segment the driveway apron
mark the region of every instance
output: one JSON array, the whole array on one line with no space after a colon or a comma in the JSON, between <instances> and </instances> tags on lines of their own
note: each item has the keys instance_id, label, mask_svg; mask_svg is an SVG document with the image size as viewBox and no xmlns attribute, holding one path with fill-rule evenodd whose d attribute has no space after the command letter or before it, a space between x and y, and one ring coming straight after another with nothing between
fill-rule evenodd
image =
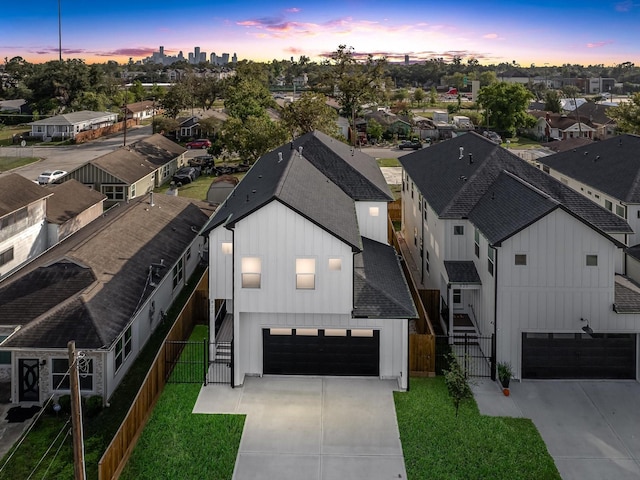
<instances>
[{"instance_id":1,"label":"driveway apron","mask_svg":"<svg viewBox=\"0 0 640 480\"><path fill-rule=\"evenodd\" d=\"M267 377L260 378L249 377L242 388L231 389L227 386L214 385L203 387L194 408L194 413L234 413L247 415L233 476L234 480L257 479L302 479L315 480L344 479L381 480L406 478L406 473L393 401L393 391L398 388L395 381L342 377Z\"/></svg>"},{"instance_id":2,"label":"driveway apron","mask_svg":"<svg viewBox=\"0 0 640 480\"><path fill-rule=\"evenodd\" d=\"M640 398L640 383L633 381L534 381L512 382L508 399L503 397L495 383L491 382L473 390L482 414L529 417L538 429L564 480L597 480L610 479L623 480L640 479L640 410L637 405ZM494 399L501 403L491 402L492 392L496 395Z\"/></svg>"}]
</instances>

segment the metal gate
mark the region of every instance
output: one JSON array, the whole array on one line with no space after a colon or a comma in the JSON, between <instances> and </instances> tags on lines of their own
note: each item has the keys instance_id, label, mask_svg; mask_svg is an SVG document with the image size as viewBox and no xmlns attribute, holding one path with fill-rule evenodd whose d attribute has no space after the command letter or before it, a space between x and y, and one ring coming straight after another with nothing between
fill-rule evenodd
<instances>
[{"instance_id":1,"label":"metal gate","mask_svg":"<svg viewBox=\"0 0 640 480\"><path fill-rule=\"evenodd\" d=\"M165 362L167 378L167 383L181 383L202 384L206 385L212 383L231 384L232 353L233 343L229 341L229 345L215 344L211 344L206 340L201 341L165 341ZM209 360L212 355L214 360Z\"/></svg>"},{"instance_id":2,"label":"metal gate","mask_svg":"<svg viewBox=\"0 0 640 480\"><path fill-rule=\"evenodd\" d=\"M449 362L448 355L453 352L460 364L470 377L489 377L495 380L495 336L481 336L471 333L460 333L452 335L440 335L436 336L436 375L442 375L443 371L449 368Z\"/></svg>"}]
</instances>

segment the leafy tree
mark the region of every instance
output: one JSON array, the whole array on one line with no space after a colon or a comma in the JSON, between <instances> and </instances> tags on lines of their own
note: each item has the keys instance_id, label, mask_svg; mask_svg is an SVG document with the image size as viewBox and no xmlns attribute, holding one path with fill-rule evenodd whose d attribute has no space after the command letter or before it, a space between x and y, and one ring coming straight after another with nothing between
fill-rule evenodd
<instances>
[{"instance_id":1,"label":"leafy tree","mask_svg":"<svg viewBox=\"0 0 640 480\"><path fill-rule=\"evenodd\" d=\"M480 73L479 78L480 84L481 86L485 86L490 85L497 82L497 76L495 71L485 71Z\"/></svg>"},{"instance_id":2,"label":"leafy tree","mask_svg":"<svg viewBox=\"0 0 640 480\"><path fill-rule=\"evenodd\" d=\"M607 114L610 118L616 121L618 130L622 133L640 134L640 93L636 93L626 102L621 102L618 106L608 109Z\"/></svg>"},{"instance_id":3,"label":"leafy tree","mask_svg":"<svg viewBox=\"0 0 640 480\"><path fill-rule=\"evenodd\" d=\"M421 88L416 88L413 93L413 102L414 100L417 104L419 108L425 99L426 95L425 91Z\"/></svg>"},{"instance_id":4,"label":"leafy tree","mask_svg":"<svg viewBox=\"0 0 640 480\"><path fill-rule=\"evenodd\" d=\"M532 97L531 92L522 85L516 83L498 82L481 88L478 97L478 102L485 109L486 124L493 127L500 132L504 132L510 136L515 135L517 128L530 126L534 120L527 112L529 102Z\"/></svg>"},{"instance_id":5,"label":"leafy tree","mask_svg":"<svg viewBox=\"0 0 640 480\"><path fill-rule=\"evenodd\" d=\"M326 97L320 93L306 92L301 95L299 99L286 105L281 112L281 119L284 125L289 131L292 137L304 134L315 130L319 130L331 136L335 136L338 134L337 117L336 111L326 103Z\"/></svg>"},{"instance_id":6,"label":"leafy tree","mask_svg":"<svg viewBox=\"0 0 640 480\"><path fill-rule=\"evenodd\" d=\"M184 82L178 82L171 87L160 102L161 105L164 110L165 114L171 118L177 118L182 110L190 106L190 96L188 88Z\"/></svg>"},{"instance_id":7,"label":"leafy tree","mask_svg":"<svg viewBox=\"0 0 640 480\"><path fill-rule=\"evenodd\" d=\"M431 87L429 94L429 102L431 105L435 105L437 101L437 91L435 87L433 87L435 86Z\"/></svg>"},{"instance_id":8,"label":"leafy tree","mask_svg":"<svg viewBox=\"0 0 640 480\"><path fill-rule=\"evenodd\" d=\"M194 89L195 104L199 107L205 110L212 108L216 100L222 95L223 89L223 82L213 77L204 77L197 82Z\"/></svg>"},{"instance_id":9,"label":"leafy tree","mask_svg":"<svg viewBox=\"0 0 640 480\"><path fill-rule=\"evenodd\" d=\"M445 383L454 403L456 413L456 417L458 416L459 406L462 400L472 397L472 391L468 382L468 374L459 363L457 358L452 352L447 356L449 363L449 369L444 371L445 377Z\"/></svg>"},{"instance_id":10,"label":"leafy tree","mask_svg":"<svg viewBox=\"0 0 640 480\"><path fill-rule=\"evenodd\" d=\"M85 91L89 89L89 69L82 59L70 59L63 62L53 61L35 65L33 74L25 79L26 86L32 91L31 101L37 104L39 109L46 104L50 105L51 100L55 100L60 111L70 105Z\"/></svg>"},{"instance_id":11,"label":"leafy tree","mask_svg":"<svg viewBox=\"0 0 640 480\"><path fill-rule=\"evenodd\" d=\"M409 97L409 93L407 89L401 88L403 89L397 89L394 93L392 99L398 102L406 102L406 101Z\"/></svg>"},{"instance_id":12,"label":"leafy tree","mask_svg":"<svg viewBox=\"0 0 640 480\"><path fill-rule=\"evenodd\" d=\"M336 98L341 106L344 115L353 120L364 103L377 101L383 93L386 59L374 59L370 54L363 64L357 60L353 47L348 48L342 44L331 56L333 63L329 72L327 81L334 90ZM352 130L355 134L355 128L352 123Z\"/></svg>"},{"instance_id":13,"label":"leafy tree","mask_svg":"<svg viewBox=\"0 0 640 480\"><path fill-rule=\"evenodd\" d=\"M250 117L262 117L266 112L267 108L275 107L275 103L269 91L260 81L250 78L237 78L227 88L224 104L226 111L230 116L245 120Z\"/></svg>"},{"instance_id":14,"label":"leafy tree","mask_svg":"<svg viewBox=\"0 0 640 480\"><path fill-rule=\"evenodd\" d=\"M556 113L560 113L561 109L562 109L561 104L560 97L559 93L555 90L548 90L545 94L545 103L544 107L546 111Z\"/></svg>"},{"instance_id":15,"label":"leafy tree","mask_svg":"<svg viewBox=\"0 0 640 480\"><path fill-rule=\"evenodd\" d=\"M160 102L165 95L166 95L167 91L164 87L160 86L156 83L154 83L150 89L149 92L149 96L154 99L158 102Z\"/></svg>"},{"instance_id":16,"label":"leafy tree","mask_svg":"<svg viewBox=\"0 0 640 480\"><path fill-rule=\"evenodd\" d=\"M203 133L205 137L211 137L216 131L221 129L223 122L219 119L213 116L204 118L199 121L200 128Z\"/></svg>"},{"instance_id":17,"label":"leafy tree","mask_svg":"<svg viewBox=\"0 0 640 480\"><path fill-rule=\"evenodd\" d=\"M104 93L98 93L87 91L81 94L74 102L71 107L75 110L106 111L109 101L107 97Z\"/></svg>"},{"instance_id":18,"label":"leafy tree","mask_svg":"<svg viewBox=\"0 0 640 480\"><path fill-rule=\"evenodd\" d=\"M155 131L158 133L171 133L176 131L179 127L179 122L175 118L171 118L163 116L157 116L155 119Z\"/></svg>"},{"instance_id":19,"label":"leafy tree","mask_svg":"<svg viewBox=\"0 0 640 480\"><path fill-rule=\"evenodd\" d=\"M368 137L377 141L381 141L384 131L384 129L382 125L374 119L368 120L367 129L367 133Z\"/></svg>"},{"instance_id":20,"label":"leafy tree","mask_svg":"<svg viewBox=\"0 0 640 480\"><path fill-rule=\"evenodd\" d=\"M284 143L287 139L287 130L277 122L272 121L267 115L260 116L249 116L244 119L237 117L230 117L223 125L222 136L228 150L236 153L245 161L249 163L253 163L262 155Z\"/></svg>"},{"instance_id":21,"label":"leafy tree","mask_svg":"<svg viewBox=\"0 0 640 480\"><path fill-rule=\"evenodd\" d=\"M134 102L138 102L144 100L146 96L146 91L140 80L135 80L129 89L129 91L133 96Z\"/></svg>"}]
</instances>

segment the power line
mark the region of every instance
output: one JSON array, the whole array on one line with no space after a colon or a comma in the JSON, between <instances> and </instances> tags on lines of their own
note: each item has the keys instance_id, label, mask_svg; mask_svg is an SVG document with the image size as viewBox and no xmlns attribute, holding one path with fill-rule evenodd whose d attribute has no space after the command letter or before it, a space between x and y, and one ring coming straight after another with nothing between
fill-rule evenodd
<instances>
[{"instance_id":1,"label":"power line","mask_svg":"<svg viewBox=\"0 0 640 480\"><path fill-rule=\"evenodd\" d=\"M44 460L57 441L60 436L67 426L69 422L69 420L67 420L60 430L55 438L51 443L38 462L35 466L30 474L27 478L26 480L30 480L33 475L40 465Z\"/></svg>"},{"instance_id":2,"label":"power line","mask_svg":"<svg viewBox=\"0 0 640 480\"><path fill-rule=\"evenodd\" d=\"M63 438L58 448L47 469L43 475L42 480L44 480L45 479L48 472L56 458L62 447L66 438L63 437ZM71 429L67 430L67 435L71 434Z\"/></svg>"}]
</instances>

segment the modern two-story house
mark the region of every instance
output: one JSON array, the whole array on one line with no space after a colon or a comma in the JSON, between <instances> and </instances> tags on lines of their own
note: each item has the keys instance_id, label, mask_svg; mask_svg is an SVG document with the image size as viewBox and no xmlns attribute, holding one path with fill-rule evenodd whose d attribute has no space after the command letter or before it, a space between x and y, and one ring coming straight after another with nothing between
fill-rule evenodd
<instances>
[{"instance_id":1,"label":"modern two-story house","mask_svg":"<svg viewBox=\"0 0 640 480\"><path fill-rule=\"evenodd\" d=\"M440 291L444 329L455 332L455 316L466 316L480 335L495 335L496 360L510 362L517 378L638 378L638 339L640 335L640 289L624 275L623 254L625 239L633 232L624 218L595 203L503 148L474 133L470 133L402 157L403 175L403 209L402 230L426 288Z\"/></svg>"},{"instance_id":2,"label":"modern two-story house","mask_svg":"<svg viewBox=\"0 0 640 480\"><path fill-rule=\"evenodd\" d=\"M246 376L272 374L311 375L363 375L397 380L400 388L406 388L408 380L408 320L417 315L395 251L387 241L387 203L392 200L392 195L374 159L320 132L306 134L260 158L217 211L204 231L208 237L210 265L210 299L225 303L233 333L233 386L242 385Z\"/></svg>"}]
</instances>

